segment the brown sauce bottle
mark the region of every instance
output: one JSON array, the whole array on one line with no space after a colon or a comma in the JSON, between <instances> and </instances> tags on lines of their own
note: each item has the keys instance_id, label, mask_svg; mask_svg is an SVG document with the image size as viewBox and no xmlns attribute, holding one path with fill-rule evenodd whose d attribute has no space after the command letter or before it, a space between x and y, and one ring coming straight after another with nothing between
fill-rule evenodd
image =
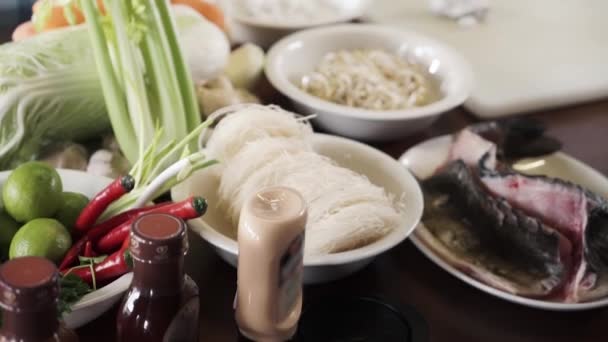
<instances>
[{"instance_id":1,"label":"brown sauce bottle","mask_svg":"<svg viewBox=\"0 0 608 342\"><path fill-rule=\"evenodd\" d=\"M117 341L122 342L138 341L155 342L189 342L198 341L199 329L199 304L198 287L184 271L184 257L188 247L185 223L181 219L165 214L147 214L135 221L131 230L131 243L130 250L133 261L133 281L119 309L117 320Z\"/></svg>"},{"instance_id":2,"label":"brown sauce bottle","mask_svg":"<svg viewBox=\"0 0 608 342\"><path fill-rule=\"evenodd\" d=\"M75 333L65 328L59 321L57 306L59 291L59 274L55 264L48 260L40 257L24 257L11 260L0 266L0 305L2 309L2 326L0 330L0 342L77 342L78 338Z\"/></svg>"}]
</instances>

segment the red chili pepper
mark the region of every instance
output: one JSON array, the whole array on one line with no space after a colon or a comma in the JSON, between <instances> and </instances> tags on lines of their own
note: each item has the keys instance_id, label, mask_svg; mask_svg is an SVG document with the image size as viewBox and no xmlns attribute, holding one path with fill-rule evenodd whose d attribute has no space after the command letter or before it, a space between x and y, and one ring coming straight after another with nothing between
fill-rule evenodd
<instances>
[{"instance_id":1,"label":"red chili pepper","mask_svg":"<svg viewBox=\"0 0 608 342\"><path fill-rule=\"evenodd\" d=\"M63 271L72 265L78 258L78 257L84 249L89 239L85 236L76 242L68 251L64 257L60 265L59 269Z\"/></svg>"},{"instance_id":2,"label":"red chili pepper","mask_svg":"<svg viewBox=\"0 0 608 342\"><path fill-rule=\"evenodd\" d=\"M128 210L104 221L96 225L83 236L77 243L73 245L65 256L60 265L60 270L65 270L74 264L85 249L87 242L91 242L92 246L97 240L112 230L112 229L142 213L165 206L171 205L171 202L164 202L156 205L141 208Z\"/></svg>"},{"instance_id":3,"label":"red chili pepper","mask_svg":"<svg viewBox=\"0 0 608 342\"><path fill-rule=\"evenodd\" d=\"M104 236L114 228L142 214L156 209L174 204L171 202L164 202L157 204L141 208L133 209L126 211L104 221L96 225L90 230L88 231L86 235L91 241L96 242L100 238Z\"/></svg>"},{"instance_id":4,"label":"red chili pepper","mask_svg":"<svg viewBox=\"0 0 608 342\"><path fill-rule=\"evenodd\" d=\"M93 249L92 243L90 240L86 242L85 247L84 256L89 258L94 257L98 256L97 255Z\"/></svg>"},{"instance_id":5,"label":"red chili pepper","mask_svg":"<svg viewBox=\"0 0 608 342\"><path fill-rule=\"evenodd\" d=\"M96 283L106 283L111 280L115 279L128 272L132 269L132 263L130 262L129 243L130 238L127 238L120 249L109 256L101 262L90 267L83 267L75 268L65 273L73 274L79 277L85 282L92 285L93 281L93 272L94 272Z\"/></svg>"},{"instance_id":6,"label":"red chili pepper","mask_svg":"<svg viewBox=\"0 0 608 342\"><path fill-rule=\"evenodd\" d=\"M82 211L76 221L74 228L74 232L82 234L94 224L99 217L108 206L123 195L129 192L134 188L135 182L134 178L130 175L126 175L115 180L94 197Z\"/></svg>"},{"instance_id":7,"label":"red chili pepper","mask_svg":"<svg viewBox=\"0 0 608 342\"><path fill-rule=\"evenodd\" d=\"M207 207L207 203L205 199L201 197L190 197L185 200L173 204L155 208L145 213L164 213L173 215L185 220L196 218L202 216L206 211ZM142 213L118 226L100 239L95 246L97 251L101 253L108 253L114 250L128 237L131 226L137 217L138 217L144 214Z\"/></svg>"}]
</instances>

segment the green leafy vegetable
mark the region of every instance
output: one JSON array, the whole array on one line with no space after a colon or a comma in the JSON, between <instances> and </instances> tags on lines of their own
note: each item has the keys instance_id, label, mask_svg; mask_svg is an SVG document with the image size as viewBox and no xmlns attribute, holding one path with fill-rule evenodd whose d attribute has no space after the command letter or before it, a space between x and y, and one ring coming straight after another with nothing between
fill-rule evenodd
<instances>
[{"instance_id":1,"label":"green leafy vegetable","mask_svg":"<svg viewBox=\"0 0 608 342\"><path fill-rule=\"evenodd\" d=\"M111 127L106 113L105 104L86 31L78 26L37 35L27 40L0 45L0 169L12 168L22 162L36 158L41 148L51 142L70 140L78 140L98 135Z\"/></svg>"},{"instance_id":2,"label":"green leafy vegetable","mask_svg":"<svg viewBox=\"0 0 608 342\"><path fill-rule=\"evenodd\" d=\"M83 281L78 276L71 274L67 274L61 278L60 283L60 293L59 298L58 309L60 316L71 311L72 305L79 301L82 297L92 291L88 284Z\"/></svg>"},{"instance_id":3,"label":"green leafy vegetable","mask_svg":"<svg viewBox=\"0 0 608 342\"><path fill-rule=\"evenodd\" d=\"M96 1L84 1L93 11L96 22L45 32L23 41L0 45L0 170L12 168L25 161L39 157L40 151L47 143L71 140L83 140L98 136L112 127L124 152L132 165L136 162L155 134L155 126L164 127L163 142L182 139L200 123L188 68L196 75L196 69L185 65L178 48L172 20L163 1L128 0L115 2L122 8L119 14L110 10L112 17L101 17L95 7ZM176 10L176 23L191 66L197 63L220 65L222 64L197 57L209 55L207 43L192 43L192 37L200 37L206 26L214 26L190 8ZM36 21L48 20L52 8L50 0L46 0L37 11ZM102 52L98 53L92 47L92 41L87 28L91 25L97 26ZM75 6L82 7L77 0L63 0L64 10L70 14ZM226 38L220 33L208 37L216 41L212 46L224 46L217 41ZM123 56L124 46L129 53Z\"/></svg>"}]
</instances>

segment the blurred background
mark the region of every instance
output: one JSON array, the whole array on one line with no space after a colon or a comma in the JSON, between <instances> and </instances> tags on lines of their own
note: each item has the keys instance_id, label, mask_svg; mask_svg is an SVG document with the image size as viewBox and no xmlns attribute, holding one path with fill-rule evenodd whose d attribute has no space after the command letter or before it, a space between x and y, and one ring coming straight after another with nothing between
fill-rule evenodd
<instances>
[{"instance_id":1,"label":"blurred background","mask_svg":"<svg viewBox=\"0 0 608 342\"><path fill-rule=\"evenodd\" d=\"M10 40L11 34L15 27L20 23L30 19L32 12L32 5L36 0L0 0L0 41L4 42Z\"/></svg>"}]
</instances>

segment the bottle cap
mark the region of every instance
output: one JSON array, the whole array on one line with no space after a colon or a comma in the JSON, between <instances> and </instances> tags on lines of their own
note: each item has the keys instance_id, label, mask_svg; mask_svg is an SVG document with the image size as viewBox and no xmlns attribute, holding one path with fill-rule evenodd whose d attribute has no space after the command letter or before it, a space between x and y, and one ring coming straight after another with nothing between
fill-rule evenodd
<instances>
[{"instance_id":1,"label":"bottle cap","mask_svg":"<svg viewBox=\"0 0 608 342\"><path fill-rule=\"evenodd\" d=\"M136 261L147 263L164 263L175 259L181 257L186 254L188 247L188 243L185 222L179 218L169 214L154 213L143 215L134 222L131 232L131 245L130 247L131 255Z\"/></svg>"},{"instance_id":2,"label":"bottle cap","mask_svg":"<svg viewBox=\"0 0 608 342\"><path fill-rule=\"evenodd\" d=\"M59 274L55 264L44 258L31 256L13 259L5 263L0 266L0 306L5 310L17 312L35 312L48 307L56 305L59 292Z\"/></svg>"},{"instance_id":3,"label":"bottle cap","mask_svg":"<svg viewBox=\"0 0 608 342\"><path fill-rule=\"evenodd\" d=\"M278 186L263 189L254 194L244 205L241 213L242 219L254 225L278 229L284 226L291 226L304 227L306 223L307 213L306 203L300 193L291 188Z\"/></svg>"},{"instance_id":4,"label":"bottle cap","mask_svg":"<svg viewBox=\"0 0 608 342\"><path fill-rule=\"evenodd\" d=\"M301 318L295 341L300 342L362 341L405 342L429 342L428 327L422 316L409 306L388 304L376 298L366 297L347 298L339 297L330 299L325 298L306 307Z\"/></svg>"}]
</instances>

